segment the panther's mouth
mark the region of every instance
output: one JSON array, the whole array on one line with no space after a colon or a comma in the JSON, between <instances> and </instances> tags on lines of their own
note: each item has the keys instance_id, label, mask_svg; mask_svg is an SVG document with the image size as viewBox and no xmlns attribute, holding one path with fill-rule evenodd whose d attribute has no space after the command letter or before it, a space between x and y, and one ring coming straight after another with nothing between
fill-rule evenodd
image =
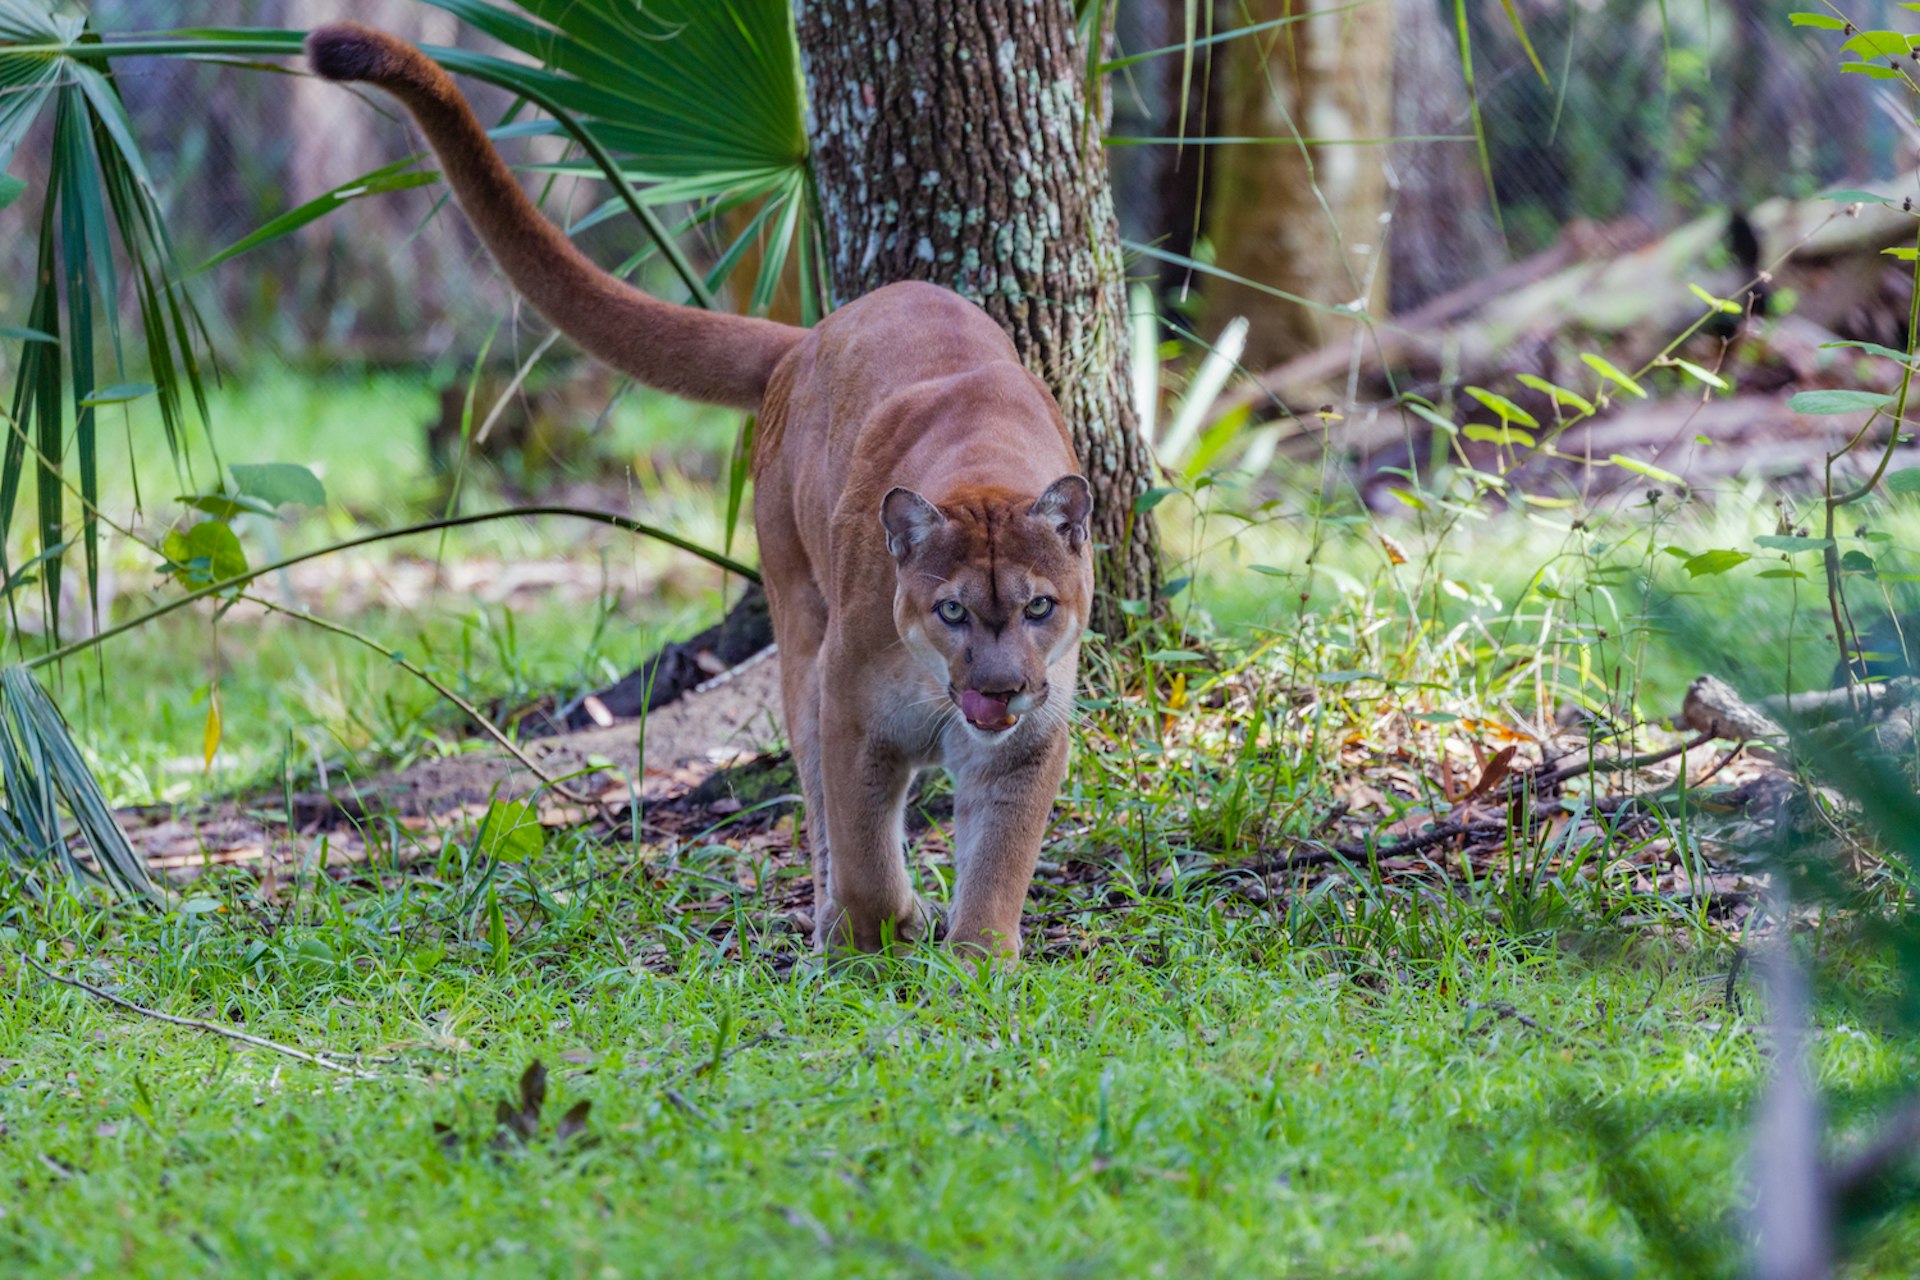
<instances>
[{"instance_id":1,"label":"panther's mouth","mask_svg":"<svg viewBox=\"0 0 1920 1280\"><path fill-rule=\"evenodd\" d=\"M994 696L971 689L960 691L955 697L955 701L969 725L983 732L998 733L1008 731L1018 722L1019 716L1008 707L1010 699Z\"/></svg>"}]
</instances>

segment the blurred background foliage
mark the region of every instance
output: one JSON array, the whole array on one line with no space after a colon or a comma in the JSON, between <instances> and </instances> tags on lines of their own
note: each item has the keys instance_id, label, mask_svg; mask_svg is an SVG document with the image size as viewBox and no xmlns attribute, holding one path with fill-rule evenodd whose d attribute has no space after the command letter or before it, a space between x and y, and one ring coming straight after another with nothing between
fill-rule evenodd
<instances>
[{"instance_id":1,"label":"blurred background foliage","mask_svg":"<svg viewBox=\"0 0 1920 1280\"><path fill-rule=\"evenodd\" d=\"M102 0L85 12L109 39L175 31L174 56L115 57L110 68L169 240L183 299L197 304L213 452L195 427L170 448L163 395L95 405L101 513L152 543L189 515L172 500L227 487L226 462L299 461L322 474L332 502L296 521L238 518L255 558L498 501L567 499L640 511L715 547L733 536L739 419L631 387L574 357L518 305L422 163L417 138L388 102L309 79L290 56L300 30L348 16L441 49L531 187L592 255L676 300L690 293L657 241L552 119L499 85L516 77L557 93L607 147L719 304L805 321L819 312L800 99L785 0L627 5L548 0ZM1304 592L1335 597L1375 570L1363 545L1326 546L1333 532L1404 514L1385 486L1438 446L1391 427L1387 449L1367 420L1411 390L1454 417L1459 362L1387 369L1388 400L1363 379L1348 396L1344 348L1361 301L1376 337L1540 263L1625 257L1706 218L1688 253L1626 282L1679 284L1702 258L1731 285L1753 267L1727 229L1765 203L1908 173L1916 159L1909 108L1886 81L1834 74L1833 42L1788 24L1789 0L1517 0L1507 3L1125 0L1082 10L1112 18L1098 55L1116 201L1145 324L1135 342L1146 399L1161 401L1163 460L1189 485L1240 467L1231 502L1259 517L1229 541L1196 508L1191 573L1221 623L1267 617L1276 585L1234 563L1314 561ZM574 565L575 603L499 595L524 625L566 632L580 597L606 601L613 646L492 673L518 691L581 692L631 664L652 629L716 611L727 580L579 531L508 525L441 541L428 555ZM0 325L30 325L44 194L59 187L55 111L40 111L4 167L19 187L0 215ZM1451 575L1444 607L1468 613L1515 599L1548 572L1526 554L1489 558L1447 543L1443 526L1416 514L1409 527ZM428 590L354 594L335 581L340 600L376 606L373 629L471 631L473 607ZM1729 642L1734 660L1762 666L1800 645L1800 679L1830 670L1833 643L1780 612ZM1741 542L1779 477L1734 469L1713 512L1690 512L1688 542ZM1861 316L1818 314L1833 336L1905 344L1905 268L1874 273ZM126 617L154 598L153 556L137 542L110 537L102 553L101 616ZM9 564L81 556L74 498L40 478L56 516L12 523ZM237 634L223 655L181 638L215 682L257 680L260 702L229 699L230 726L286 713L287 682L236 658ZM1490 368L1560 377L1578 348L1519 346L1503 332L1491 340ZM112 353L100 324L95 385L163 383L136 340ZM1331 352L1339 377L1254 396L1247 377ZM1584 292L1557 304L1597 347L1638 358L1659 347L1582 316ZM50 606L13 592L9 631L23 653L45 644ZM201 714L151 692L168 769L185 770L176 740ZM86 595L40 574L71 635L92 629ZM1335 398L1335 430L1303 452L1301 423ZM0 371L11 381L34 344L0 340ZM313 706L351 705L352 662ZM1867 0L1853 18L1899 25L1892 0ZM76 707L95 706L88 675L69 664ZM117 309L134 318L141 300L122 276ZM49 13L47 0L0 0L12 13ZM405 752L405 732L354 733ZM214 29L241 43L210 57ZM1748 384L1781 385L1762 360ZM87 487L70 449L61 474ZM1709 577L1694 592L1747 589Z\"/></svg>"}]
</instances>

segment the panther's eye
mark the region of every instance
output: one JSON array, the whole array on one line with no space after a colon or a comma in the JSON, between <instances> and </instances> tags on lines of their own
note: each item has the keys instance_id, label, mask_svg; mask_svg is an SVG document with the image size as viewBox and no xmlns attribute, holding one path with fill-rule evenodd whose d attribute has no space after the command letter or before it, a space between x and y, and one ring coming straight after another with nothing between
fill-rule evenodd
<instances>
[{"instance_id":1,"label":"panther's eye","mask_svg":"<svg viewBox=\"0 0 1920 1280\"><path fill-rule=\"evenodd\" d=\"M939 603L936 608L936 613L942 620L950 625L958 625L963 623L967 620L968 612L964 605L956 600L949 599Z\"/></svg>"},{"instance_id":2,"label":"panther's eye","mask_svg":"<svg viewBox=\"0 0 1920 1280\"><path fill-rule=\"evenodd\" d=\"M1024 609L1025 616L1029 619L1037 621L1047 618L1053 611L1056 603L1053 599L1045 597L1036 597L1027 603Z\"/></svg>"}]
</instances>

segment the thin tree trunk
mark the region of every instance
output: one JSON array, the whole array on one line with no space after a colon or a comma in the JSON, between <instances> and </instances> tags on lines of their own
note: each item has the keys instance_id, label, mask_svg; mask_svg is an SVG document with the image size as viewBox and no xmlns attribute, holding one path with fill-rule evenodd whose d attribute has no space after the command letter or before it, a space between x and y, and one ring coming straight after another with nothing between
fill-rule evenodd
<instances>
[{"instance_id":1,"label":"thin tree trunk","mask_svg":"<svg viewBox=\"0 0 1920 1280\"><path fill-rule=\"evenodd\" d=\"M1208 211L1218 266L1225 271L1320 304L1309 308L1227 280L1208 280L1209 312L1221 321L1238 314L1251 321L1244 361L1254 369L1276 364L1339 339L1353 327L1324 308L1360 303L1377 316L1387 295L1380 217L1387 207L1386 147L1378 142L1393 130L1393 4L1351 6L1335 0L1230 0L1222 29L1293 17L1302 20L1232 41L1226 46L1221 133L1259 141L1222 146L1215 157Z\"/></svg>"},{"instance_id":2,"label":"thin tree trunk","mask_svg":"<svg viewBox=\"0 0 1920 1280\"><path fill-rule=\"evenodd\" d=\"M1009 332L1026 363L1054 389L1096 498L1097 628L1113 635L1124 626L1119 599L1150 599L1156 584L1157 548L1151 516L1134 516L1134 501L1150 484L1150 460L1131 401L1124 273L1098 118L1088 112L1087 56L1068 0L796 0L797 31L810 100L808 126L828 247L828 272L835 301L847 301L889 283L912 279L943 284L980 303Z\"/></svg>"},{"instance_id":3,"label":"thin tree trunk","mask_svg":"<svg viewBox=\"0 0 1920 1280\"><path fill-rule=\"evenodd\" d=\"M1473 143L1404 141L1389 147L1392 220L1385 238L1389 256L1388 302L1390 314L1402 315L1476 280L1485 280L1506 263ZM1471 135L1472 120L1450 8L1445 15L1434 0L1394 0L1392 133L1399 138Z\"/></svg>"}]
</instances>

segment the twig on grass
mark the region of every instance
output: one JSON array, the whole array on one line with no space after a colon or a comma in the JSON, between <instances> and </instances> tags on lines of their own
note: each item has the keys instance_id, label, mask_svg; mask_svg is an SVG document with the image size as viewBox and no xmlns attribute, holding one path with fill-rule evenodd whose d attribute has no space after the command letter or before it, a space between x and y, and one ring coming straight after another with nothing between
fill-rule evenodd
<instances>
[{"instance_id":1,"label":"twig on grass","mask_svg":"<svg viewBox=\"0 0 1920 1280\"><path fill-rule=\"evenodd\" d=\"M1501 1019L1507 1019L1554 1039L1565 1040L1565 1036L1560 1032L1519 1011L1514 1005L1504 1002L1479 1002L1470 1000L1466 1004L1470 1027L1473 1016L1482 1013L1490 1013Z\"/></svg>"},{"instance_id":2,"label":"twig on grass","mask_svg":"<svg viewBox=\"0 0 1920 1280\"><path fill-rule=\"evenodd\" d=\"M198 1030L272 1051L358 1080L376 1080L381 1078L375 1074L327 1060L312 1053L215 1023L172 1015L140 1005L89 983L56 973L23 952L20 958L46 978L71 987L145 1018Z\"/></svg>"},{"instance_id":3,"label":"twig on grass","mask_svg":"<svg viewBox=\"0 0 1920 1280\"><path fill-rule=\"evenodd\" d=\"M1340 854L1348 858L1387 857L1413 852L1463 836L1479 837L1502 834L1510 829L1511 824L1500 821L1462 822L1451 821L1441 823L1427 831L1408 836L1390 845L1386 844L1347 843L1336 846Z\"/></svg>"},{"instance_id":4,"label":"twig on grass","mask_svg":"<svg viewBox=\"0 0 1920 1280\"><path fill-rule=\"evenodd\" d=\"M1522 788L1536 791L1590 773L1624 772L1649 767L1705 745L1713 740L1716 734L1702 731L1695 737L1675 746L1631 757L1581 761L1577 764L1560 767L1539 774L1517 775L1514 784L1515 792Z\"/></svg>"},{"instance_id":5,"label":"twig on grass","mask_svg":"<svg viewBox=\"0 0 1920 1280\"><path fill-rule=\"evenodd\" d=\"M396 665L429 686L437 695L457 708L507 752L513 759L561 797L588 808L599 807L602 816L611 823L611 811L606 802L576 791L565 785L565 780L550 774L520 748L506 733L481 711L423 668L355 629L317 616L307 611L288 608L255 594L240 590L237 596L273 613L308 624L359 643L388 658Z\"/></svg>"}]
</instances>

